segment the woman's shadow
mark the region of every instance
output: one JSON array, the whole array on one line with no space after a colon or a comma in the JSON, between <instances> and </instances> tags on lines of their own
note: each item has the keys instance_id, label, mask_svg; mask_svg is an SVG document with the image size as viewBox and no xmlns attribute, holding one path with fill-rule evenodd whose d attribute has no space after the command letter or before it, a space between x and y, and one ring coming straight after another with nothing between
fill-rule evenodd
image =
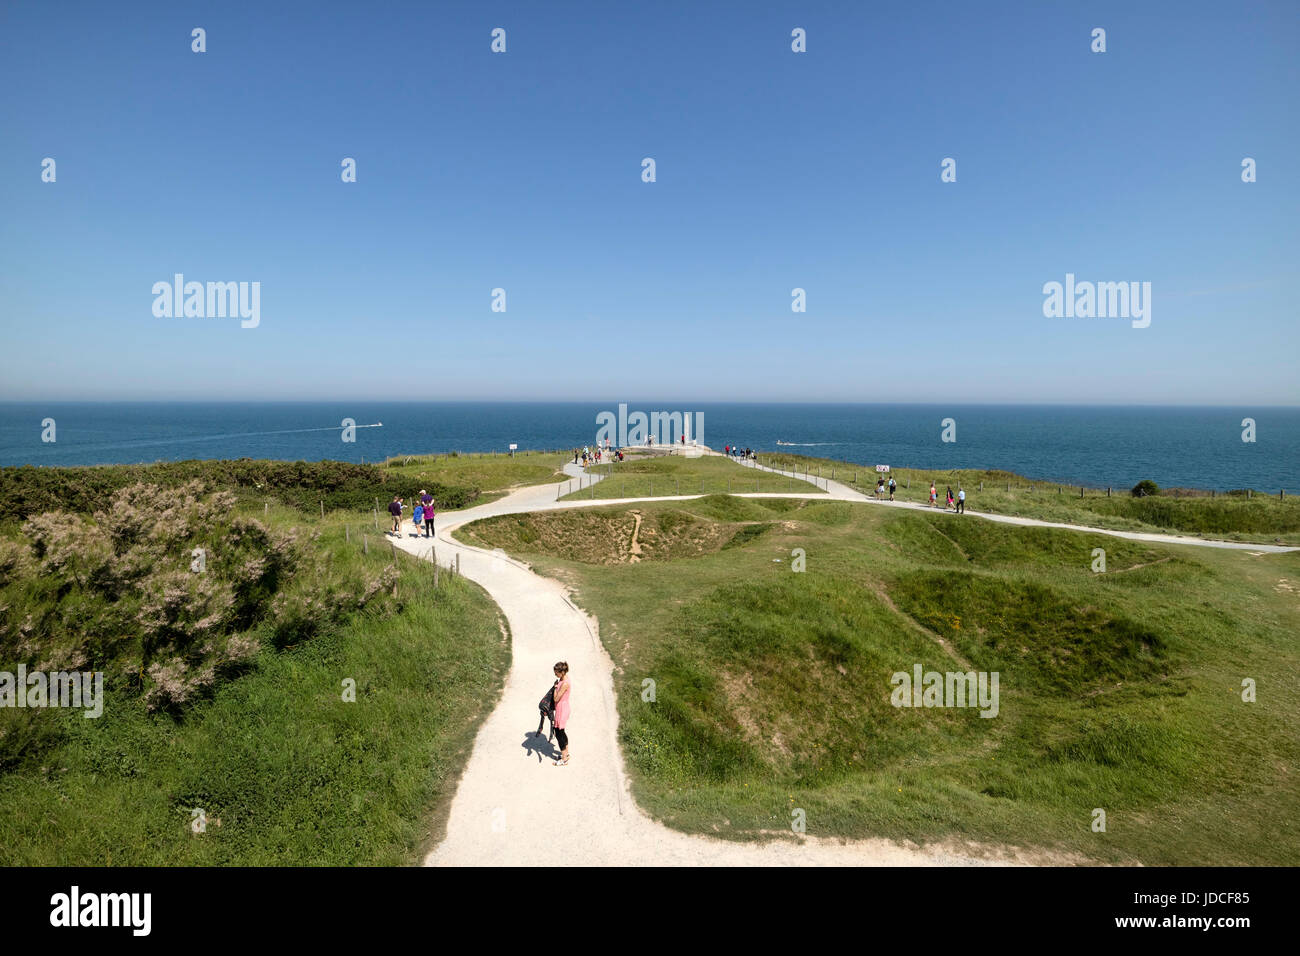
<instances>
[{"instance_id":1,"label":"woman's shadow","mask_svg":"<svg viewBox=\"0 0 1300 956\"><path fill-rule=\"evenodd\" d=\"M542 762L543 758L553 760L560 758L560 752L546 736L540 733L528 732L522 745L528 756L536 756L538 763Z\"/></svg>"}]
</instances>

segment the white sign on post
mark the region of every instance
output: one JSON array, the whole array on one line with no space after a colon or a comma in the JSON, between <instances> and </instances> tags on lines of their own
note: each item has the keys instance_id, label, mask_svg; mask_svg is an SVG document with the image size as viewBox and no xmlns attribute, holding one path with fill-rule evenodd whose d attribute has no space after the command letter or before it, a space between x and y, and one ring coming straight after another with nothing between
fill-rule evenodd
<instances>
[{"instance_id":1,"label":"white sign on post","mask_svg":"<svg viewBox=\"0 0 1300 956\"><path fill-rule=\"evenodd\" d=\"M886 465L876 465L875 467L877 472L886 473L890 471L890 466Z\"/></svg>"}]
</instances>

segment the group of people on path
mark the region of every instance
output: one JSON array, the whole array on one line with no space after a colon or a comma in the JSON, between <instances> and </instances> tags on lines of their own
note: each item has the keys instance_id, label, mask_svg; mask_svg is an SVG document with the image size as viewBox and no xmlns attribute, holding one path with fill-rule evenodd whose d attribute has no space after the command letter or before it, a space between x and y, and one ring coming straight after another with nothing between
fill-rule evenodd
<instances>
[{"instance_id":1,"label":"group of people on path","mask_svg":"<svg viewBox=\"0 0 1300 956\"><path fill-rule=\"evenodd\" d=\"M950 485L946 490L946 497L945 510L953 510L957 513L964 513L964 506L966 495L964 489L959 484L959 489L955 498ZM938 499L936 487L932 481L929 491L929 503L931 507L938 507Z\"/></svg>"},{"instance_id":2,"label":"group of people on path","mask_svg":"<svg viewBox=\"0 0 1300 956\"><path fill-rule=\"evenodd\" d=\"M875 497L882 500L887 496L888 501L894 501L898 484L892 475L886 480L883 475L877 478L875 489ZM960 486L955 496L950 486L946 488L945 510L953 510L957 513L964 513L964 507L966 496L965 490ZM929 506L938 508L939 500L937 488L932 481L929 491Z\"/></svg>"},{"instance_id":3,"label":"group of people on path","mask_svg":"<svg viewBox=\"0 0 1300 956\"><path fill-rule=\"evenodd\" d=\"M433 536L436 511L434 497L422 488L416 497L412 518L415 536L420 536L422 527L425 538ZM393 527L390 533L394 536L400 536L404 507L404 498L396 495L387 507L393 521Z\"/></svg>"},{"instance_id":4,"label":"group of people on path","mask_svg":"<svg viewBox=\"0 0 1300 956\"><path fill-rule=\"evenodd\" d=\"M738 446L726 445L724 449L724 454L729 457L744 460L754 460L756 456L752 449L747 447L741 450Z\"/></svg>"},{"instance_id":5,"label":"group of people on path","mask_svg":"<svg viewBox=\"0 0 1300 956\"><path fill-rule=\"evenodd\" d=\"M604 449L598 443L594 450L585 445L581 452L574 448L573 464L578 464L580 459L584 468L590 465L598 464L604 461L624 461L623 451L618 448L611 448L606 438Z\"/></svg>"}]
</instances>

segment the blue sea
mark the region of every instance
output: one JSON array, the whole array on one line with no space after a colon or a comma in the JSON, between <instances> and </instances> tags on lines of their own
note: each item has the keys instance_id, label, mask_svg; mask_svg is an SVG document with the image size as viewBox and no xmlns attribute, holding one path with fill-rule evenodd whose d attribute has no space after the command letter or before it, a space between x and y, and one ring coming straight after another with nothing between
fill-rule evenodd
<instances>
[{"instance_id":1,"label":"blue sea","mask_svg":"<svg viewBox=\"0 0 1300 956\"><path fill-rule=\"evenodd\" d=\"M628 402L629 412L677 411L704 414L703 441L716 449L733 443L763 451L783 450L867 465L926 468L999 468L1046 481L1126 488L1147 477L1165 486L1300 492L1300 408L1099 407L1006 405L686 404L668 406ZM0 465L76 465L251 457L290 460L374 461L403 454L489 451L570 448L594 441L600 411L617 412L618 403L311 403L0 403ZM347 417L358 424L354 442L342 441L342 422ZM944 418L955 420L955 442L941 441ZM1243 418L1255 420L1255 442L1243 442ZM54 442L42 441L45 419L54 419Z\"/></svg>"}]
</instances>

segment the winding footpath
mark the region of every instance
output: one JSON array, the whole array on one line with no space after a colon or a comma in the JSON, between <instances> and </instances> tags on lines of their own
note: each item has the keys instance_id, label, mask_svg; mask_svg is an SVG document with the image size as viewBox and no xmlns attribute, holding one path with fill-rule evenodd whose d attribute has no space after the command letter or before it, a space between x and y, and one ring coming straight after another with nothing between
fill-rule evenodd
<instances>
[{"instance_id":1,"label":"winding footpath","mask_svg":"<svg viewBox=\"0 0 1300 956\"><path fill-rule=\"evenodd\" d=\"M647 501L688 500L700 495L565 501L555 500L566 483L523 487L494 502L438 517L434 541L407 535L391 540L404 551L449 567L459 559L460 573L482 586L505 613L511 631L512 659L501 698L480 729L451 806L444 840L425 858L426 865L720 865L971 865L1085 862L1012 847L901 844L881 839L845 842L816 837L816 819L807 820L808 836L779 831L766 843L740 843L680 833L650 819L632 800L619 747L612 661L599 639L597 622L574 605L562 583L536 574L525 564L502 553L461 544L450 535L458 526L491 516ZM538 720L537 702L550 686L552 665L561 658L570 664L573 700L570 733L572 761L560 768L551 763L558 752L546 738L533 736ZM1082 528L1022 518L979 514L981 518L1023 525L1069 528L1136 539L1271 552L1295 549ZM879 502L836 482L818 479L820 491L807 497L869 502L885 507L925 508L901 502ZM579 468L566 463L565 473L589 481ZM782 492L742 497L803 497L798 493Z\"/></svg>"}]
</instances>

